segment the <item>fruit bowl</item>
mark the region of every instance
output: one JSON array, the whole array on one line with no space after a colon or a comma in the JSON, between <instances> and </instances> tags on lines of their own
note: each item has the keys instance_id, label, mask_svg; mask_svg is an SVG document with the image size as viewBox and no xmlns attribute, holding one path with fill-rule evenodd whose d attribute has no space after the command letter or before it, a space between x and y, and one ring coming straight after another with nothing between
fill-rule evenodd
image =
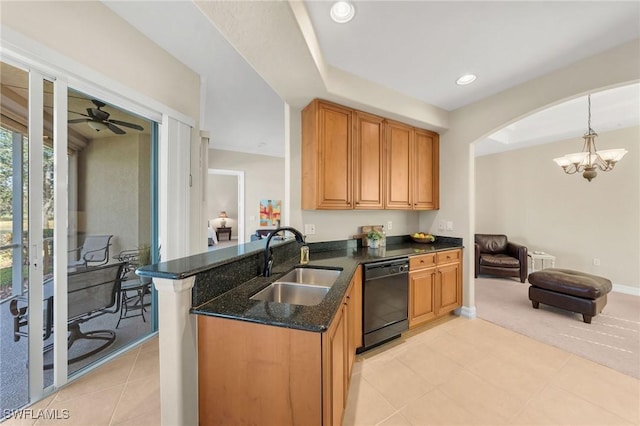
<instances>
[{"instance_id":1,"label":"fruit bowl","mask_svg":"<svg viewBox=\"0 0 640 426\"><path fill-rule=\"evenodd\" d=\"M436 237L430 234L424 234L423 233L424 237L420 237L420 236L416 237L415 234L411 234L410 236L413 241L419 243L426 244L430 244L436 241Z\"/></svg>"}]
</instances>

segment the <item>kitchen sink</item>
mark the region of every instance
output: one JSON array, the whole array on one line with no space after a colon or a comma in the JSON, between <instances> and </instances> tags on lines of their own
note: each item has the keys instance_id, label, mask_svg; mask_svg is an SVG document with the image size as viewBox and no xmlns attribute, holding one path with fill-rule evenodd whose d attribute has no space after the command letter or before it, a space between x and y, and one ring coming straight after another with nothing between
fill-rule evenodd
<instances>
[{"instance_id":1,"label":"kitchen sink","mask_svg":"<svg viewBox=\"0 0 640 426\"><path fill-rule=\"evenodd\" d=\"M328 292L331 287L313 285L289 283L285 282L274 282L249 299L256 300L311 306L319 304Z\"/></svg>"},{"instance_id":2,"label":"kitchen sink","mask_svg":"<svg viewBox=\"0 0 640 426\"><path fill-rule=\"evenodd\" d=\"M281 277L276 282L292 283L299 284L322 286L326 286L330 287L334 284L341 272L341 270L322 269L314 268L296 268Z\"/></svg>"},{"instance_id":3,"label":"kitchen sink","mask_svg":"<svg viewBox=\"0 0 640 426\"><path fill-rule=\"evenodd\" d=\"M335 270L311 268L295 268L250 298L256 300L311 306L319 304L323 299L337 279L342 270Z\"/></svg>"}]
</instances>

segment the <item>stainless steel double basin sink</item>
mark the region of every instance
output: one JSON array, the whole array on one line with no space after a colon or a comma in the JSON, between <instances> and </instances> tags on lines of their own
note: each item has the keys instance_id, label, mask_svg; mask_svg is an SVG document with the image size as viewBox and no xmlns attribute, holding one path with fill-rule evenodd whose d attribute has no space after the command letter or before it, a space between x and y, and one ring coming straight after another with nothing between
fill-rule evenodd
<instances>
[{"instance_id":1,"label":"stainless steel double basin sink","mask_svg":"<svg viewBox=\"0 0 640 426\"><path fill-rule=\"evenodd\" d=\"M319 304L324 298L342 271L340 270L299 267L287 273L277 280L262 290L249 298L255 300L310 306Z\"/></svg>"}]
</instances>

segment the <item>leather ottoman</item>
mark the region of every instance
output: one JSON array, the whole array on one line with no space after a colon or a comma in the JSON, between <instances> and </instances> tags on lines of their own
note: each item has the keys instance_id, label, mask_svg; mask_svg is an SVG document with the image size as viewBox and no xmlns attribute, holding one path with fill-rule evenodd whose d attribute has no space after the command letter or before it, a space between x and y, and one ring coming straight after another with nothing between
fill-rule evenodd
<instances>
[{"instance_id":1,"label":"leather ottoman","mask_svg":"<svg viewBox=\"0 0 640 426\"><path fill-rule=\"evenodd\" d=\"M540 303L582 314L585 323L591 323L591 319L603 310L607 302L607 295L612 289L611 281L605 278L573 270L550 268L528 274L528 279L530 284L529 291L529 298L532 302L533 308L537 309Z\"/></svg>"}]
</instances>

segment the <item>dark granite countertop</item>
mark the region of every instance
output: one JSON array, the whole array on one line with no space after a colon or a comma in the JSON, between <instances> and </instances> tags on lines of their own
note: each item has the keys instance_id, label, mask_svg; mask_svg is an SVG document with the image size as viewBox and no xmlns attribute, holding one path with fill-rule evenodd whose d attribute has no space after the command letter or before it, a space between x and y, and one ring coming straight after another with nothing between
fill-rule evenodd
<instances>
[{"instance_id":1,"label":"dark granite countertop","mask_svg":"<svg viewBox=\"0 0 640 426\"><path fill-rule=\"evenodd\" d=\"M140 276L162 278L175 280L184 279L197 274L211 269L214 267L238 261L245 257L251 256L264 250L265 246L265 240L259 240L243 244L218 250L209 251L204 253L151 265L147 265L137 269L136 274ZM270 245L273 247L282 242L274 239Z\"/></svg>"},{"instance_id":2,"label":"dark granite countertop","mask_svg":"<svg viewBox=\"0 0 640 426\"><path fill-rule=\"evenodd\" d=\"M336 269L343 270L338 278L320 304L313 306L307 306L253 300L249 298L285 273L297 266L298 258L292 258L288 261L275 265L272 277L256 277L192 309L192 313L253 322L268 325L299 329L315 332L322 332L327 329L339 308L349 284L358 265L365 263L453 249L462 248L462 240L455 238L441 238L435 244L418 244L402 238L397 238L396 243L388 244L395 239L388 239L387 247L374 249L346 244L340 248L340 244L324 243L311 244L311 250L309 267Z\"/></svg>"}]
</instances>

